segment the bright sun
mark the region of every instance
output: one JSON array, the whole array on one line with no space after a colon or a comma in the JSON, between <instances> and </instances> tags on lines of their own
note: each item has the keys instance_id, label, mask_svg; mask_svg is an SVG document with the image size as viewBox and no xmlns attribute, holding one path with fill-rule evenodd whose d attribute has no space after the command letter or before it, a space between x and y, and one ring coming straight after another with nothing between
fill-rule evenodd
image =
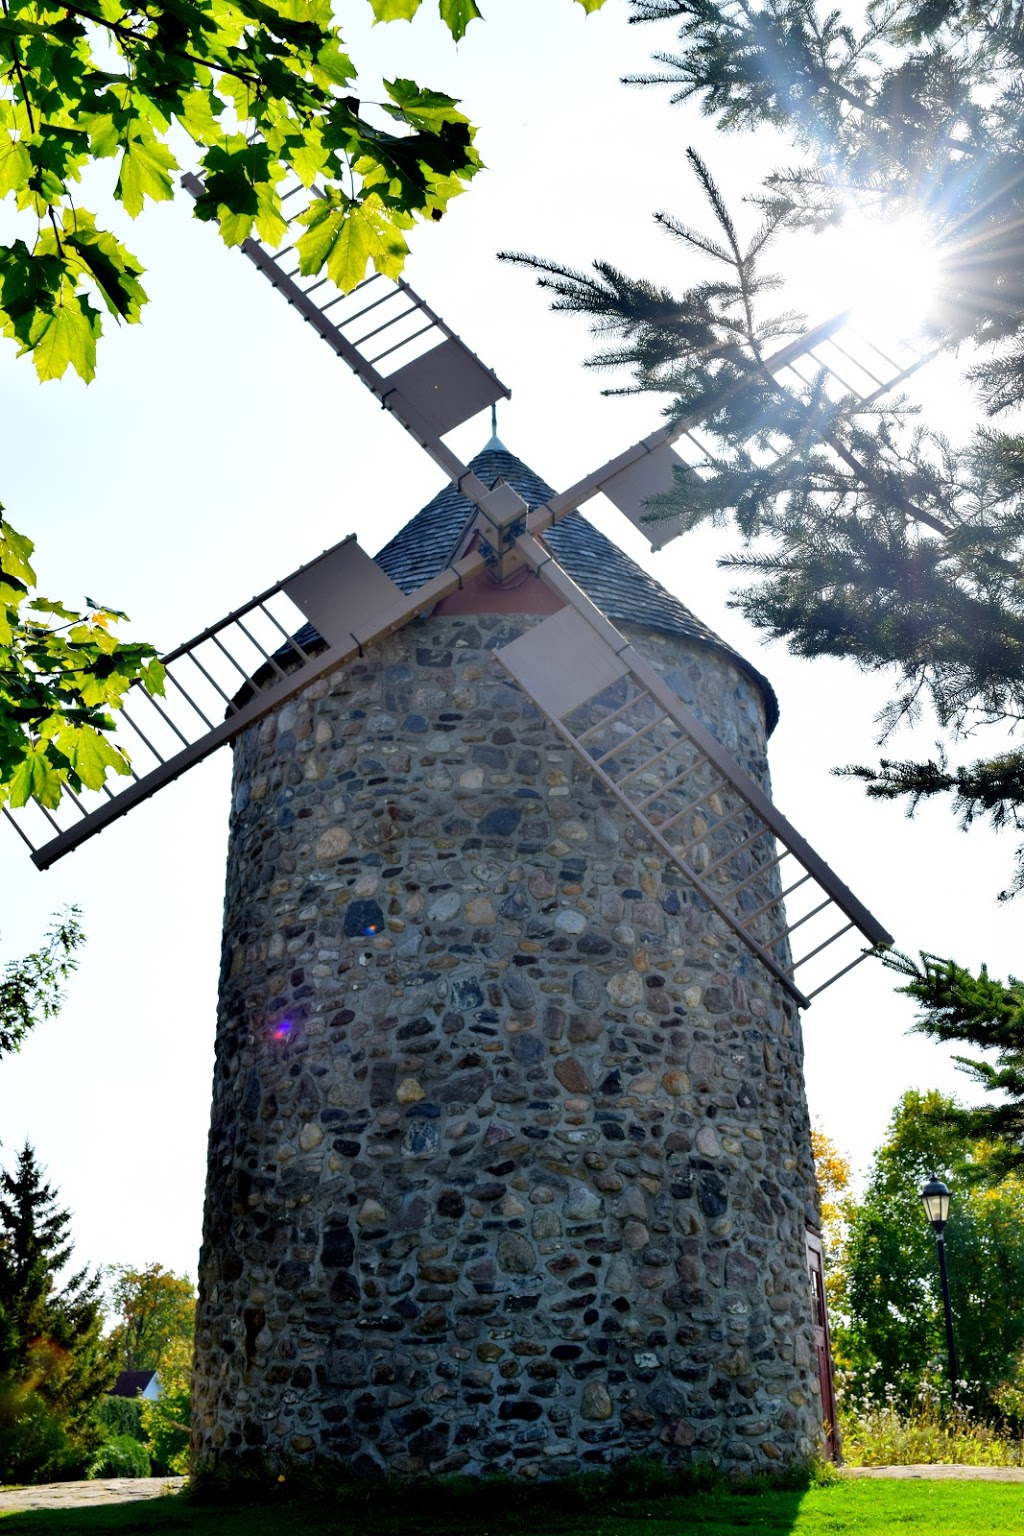
<instances>
[{"instance_id":1,"label":"bright sun","mask_svg":"<svg viewBox=\"0 0 1024 1536\"><path fill-rule=\"evenodd\" d=\"M812 324L846 308L853 311L853 322L876 338L888 334L907 340L920 330L936 300L940 257L925 220L908 215L886 223L851 210L840 227L802 239L793 263L787 263L787 285L794 305L806 312Z\"/></svg>"}]
</instances>

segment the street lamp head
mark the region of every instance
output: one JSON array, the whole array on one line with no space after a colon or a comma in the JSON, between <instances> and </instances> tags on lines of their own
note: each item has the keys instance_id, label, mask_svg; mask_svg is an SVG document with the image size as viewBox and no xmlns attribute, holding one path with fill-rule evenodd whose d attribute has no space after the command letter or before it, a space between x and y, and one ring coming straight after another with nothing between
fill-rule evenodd
<instances>
[{"instance_id":1,"label":"street lamp head","mask_svg":"<svg viewBox=\"0 0 1024 1536\"><path fill-rule=\"evenodd\" d=\"M942 1233L947 1222L951 1196L949 1188L933 1174L920 1193L920 1197L925 1207L927 1218L937 1236Z\"/></svg>"}]
</instances>

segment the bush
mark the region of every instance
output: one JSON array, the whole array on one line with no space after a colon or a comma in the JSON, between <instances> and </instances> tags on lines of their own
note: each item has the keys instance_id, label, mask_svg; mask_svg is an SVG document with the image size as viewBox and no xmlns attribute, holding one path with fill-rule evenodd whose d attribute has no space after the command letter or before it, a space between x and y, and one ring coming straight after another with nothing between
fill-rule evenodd
<instances>
[{"instance_id":1,"label":"bush","mask_svg":"<svg viewBox=\"0 0 1024 1536\"><path fill-rule=\"evenodd\" d=\"M998 1409L1002 1412L1018 1434L1024 1433L1024 1385L1019 1379L1013 1382L1004 1382L992 1391L992 1399Z\"/></svg>"},{"instance_id":2,"label":"bush","mask_svg":"<svg viewBox=\"0 0 1024 1536\"><path fill-rule=\"evenodd\" d=\"M128 1436L140 1442L145 1441L142 1426L142 1401L139 1397L130 1398L110 1395L106 1395L99 1400L96 1411L96 1417L110 1438Z\"/></svg>"},{"instance_id":3,"label":"bush","mask_svg":"<svg viewBox=\"0 0 1024 1536\"><path fill-rule=\"evenodd\" d=\"M114 1436L102 1446L87 1471L88 1478L123 1477L132 1478L149 1476L151 1472L150 1456L144 1445L130 1435L123 1434Z\"/></svg>"},{"instance_id":4,"label":"bush","mask_svg":"<svg viewBox=\"0 0 1024 1536\"><path fill-rule=\"evenodd\" d=\"M0 1473L5 1482L20 1484L49 1481L76 1475L74 1468L68 1466L74 1459L74 1452L63 1426L41 1396L27 1388L20 1389L6 1385L0 1392Z\"/></svg>"}]
</instances>

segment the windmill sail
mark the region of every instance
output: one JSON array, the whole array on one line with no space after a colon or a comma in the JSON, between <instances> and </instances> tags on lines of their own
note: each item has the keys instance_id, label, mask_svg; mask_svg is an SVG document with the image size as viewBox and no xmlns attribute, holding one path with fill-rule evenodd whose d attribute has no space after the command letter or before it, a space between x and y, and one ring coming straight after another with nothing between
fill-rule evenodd
<instances>
[{"instance_id":1,"label":"windmill sail","mask_svg":"<svg viewBox=\"0 0 1024 1536\"><path fill-rule=\"evenodd\" d=\"M653 432L549 501L545 521L534 519L535 532L564 516L601 492L650 539L652 551L661 548L684 531L680 519L651 519L650 501L673 490L676 470L702 471L713 467L713 454L699 433L737 386L701 399L672 427ZM765 359L764 369L784 392L796 384L805 388L819 384L829 398L853 396L864 408L905 382L937 354L896 343L884 351L851 325L846 315L839 315L807 332Z\"/></svg>"},{"instance_id":2,"label":"windmill sail","mask_svg":"<svg viewBox=\"0 0 1024 1536\"><path fill-rule=\"evenodd\" d=\"M109 781L102 791L75 794L68 789L54 812L34 802L15 811L5 807L4 814L28 846L38 868L45 868L211 754L314 681L359 655L367 642L400 627L419 607L432 605L461 579L456 567L408 598L350 537L163 657L167 683L163 697L150 696L139 684L130 688L126 707L119 713L114 742L131 758L131 776Z\"/></svg>"},{"instance_id":3,"label":"windmill sail","mask_svg":"<svg viewBox=\"0 0 1024 1536\"><path fill-rule=\"evenodd\" d=\"M644 833L802 1006L876 948L893 942L890 935L801 836L719 742L538 543L527 534L518 540L520 551L567 605L499 651L498 658L575 753L624 807Z\"/></svg>"},{"instance_id":4,"label":"windmill sail","mask_svg":"<svg viewBox=\"0 0 1024 1536\"><path fill-rule=\"evenodd\" d=\"M741 767L585 595L531 533L512 534L520 562L536 571L566 605L497 654L563 738L627 810L641 829L802 1006L872 949L891 942L890 936L783 817ZM339 668L486 569L488 557L476 549L407 596L349 537L163 658L168 679L165 697L154 698L133 686L115 740L132 756L132 776L92 795L66 795L56 813L34 804L5 814L30 848L37 867L46 868L317 680ZM821 968L841 938L849 951L837 967ZM800 958L792 959L789 937L801 929Z\"/></svg>"},{"instance_id":5,"label":"windmill sail","mask_svg":"<svg viewBox=\"0 0 1024 1536\"><path fill-rule=\"evenodd\" d=\"M510 390L403 279L395 281L375 273L346 295L326 277L302 275L295 246L304 229L297 219L302 209L293 203L288 222L290 242L275 251L253 237L242 242L241 251L346 363L388 411L392 413L450 477L459 482L468 474L465 466L442 441L444 435L500 398L510 398ZM197 198L203 190L200 179L190 173L181 180L185 189ZM311 197L300 184L284 195L282 202ZM471 487L480 495L484 487Z\"/></svg>"}]
</instances>

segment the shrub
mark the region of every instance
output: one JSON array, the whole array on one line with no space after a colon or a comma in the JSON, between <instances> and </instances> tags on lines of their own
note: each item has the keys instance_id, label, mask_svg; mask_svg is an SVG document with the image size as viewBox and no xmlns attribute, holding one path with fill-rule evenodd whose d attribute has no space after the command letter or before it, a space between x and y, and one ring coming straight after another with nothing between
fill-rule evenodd
<instances>
[{"instance_id":1,"label":"shrub","mask_svg":"<svg viewBox=\"0 0 1024 1536\"><path fill-rule=\"evenodd\" d=\"M5 1482L24 1484L56 1480L76 1476L75 1451L59 1418L39 1394L26 1387L15 1386L5 1383L0 1390L0 1474Z\"/></svg>"},{"instance_id":2,"label":"shrub","mask_svg":"<svg viewBox=\"0 0 1024 1536\"><path fill-rule=\"evenodd\" d=\"M1019 1435L1024 1429L1024 1384L1019 1380L1012 1382L1004 1382L994 1389L991 1395L994 1403L1012 1424Z\"/></svg>"},{"instance_id":3,"label":"shrub","mask_svg":"<svg viewBox=\"0 0 1024 1536\"><path fill-rule=\"evenodd\" d=\"M130 1435L124 1434L114 1436L102 1446L87 1471L87 1478L122 1477L148 1477L151 1471L150 1456L144 1445Z\"/></svg>"},{"instance_id":4,"label":"shrub","mask_svg":"<svg viewBox=\"0 0 1024 1536\"><path fill-rule=\"evenodd\" d=\"M96 1411L96 1419L103 1427L109 1437L128 1436L140 1442L144 1440L142 1425L142 1401L139 1397L131 1398L110 1395L106 1395L99 1400Z\"/></svg>"}]
</instances>

